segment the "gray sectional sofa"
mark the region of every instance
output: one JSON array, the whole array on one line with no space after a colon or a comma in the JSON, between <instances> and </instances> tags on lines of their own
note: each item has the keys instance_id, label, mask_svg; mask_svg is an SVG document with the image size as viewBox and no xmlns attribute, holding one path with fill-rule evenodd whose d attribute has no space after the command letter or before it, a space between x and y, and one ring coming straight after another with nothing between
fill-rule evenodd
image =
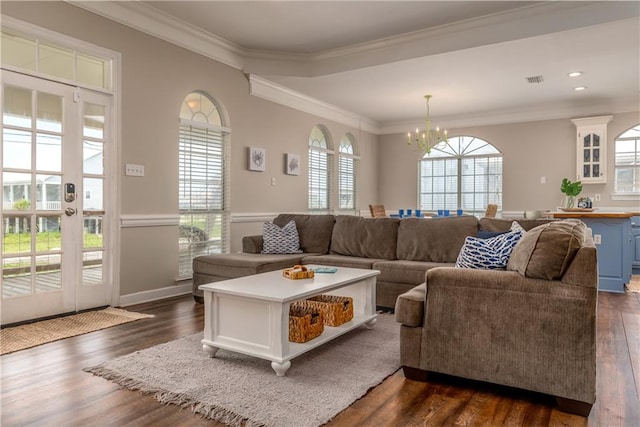
<instances>
[{"instance_id":1,"label":"gray sectional sofa","mask_svg":"<svg viewBox=\"0 0 640 427\"><path fill-rule=\"evenodd\" d=\"M395 312L396 320L401 323L401 363L407 378L425 381L427 372L435 372L535 391L555 396L560 410L588 416L596 397L596 315L598 279L597 252L589 229L581 221L569 220L547 224L525 234L514 248L505 271L452 268L433 268L426 273L426 282L398 297Z\"/></svg>"},{"instance_id":2,"label":"gray sectional sofa","mask_svg":"<svg viewBox=\"0 0 640 427\"><path fill-rule=\"evenodd\" d=\"M492 231L508 231L513 221L488 218L480 219L470 216L425 219L413 218L398 219L392 218L367 218L343 215L279 214L272 222L282 227L291 220L295 221L303 254L262 254L262 235L243 237L243 253L209 255L196 257L193 262L193 294L196 301L202 302L202 292L197 287L203 284L290 267L296 264L313 264L373 269L381 271L377 278L376 301L378 306L393 309L399 295L424 282L426 272L434 267L453 266L467 236L475 236L479 230ZM527 230L549 220L517 220Z\"/></svg>"}]
</instances>

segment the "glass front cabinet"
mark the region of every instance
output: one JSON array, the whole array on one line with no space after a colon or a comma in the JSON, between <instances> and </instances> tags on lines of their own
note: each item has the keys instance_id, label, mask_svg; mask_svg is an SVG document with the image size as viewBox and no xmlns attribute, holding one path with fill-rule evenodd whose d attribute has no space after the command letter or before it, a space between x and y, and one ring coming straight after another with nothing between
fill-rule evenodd
<instances>
[{"instance_id":1,"label":"glass front cabinet","mask_svg":"<svg viewBox=\"0 0 640 427\"><path fill-rule=\"evenodd\" d=\"M601 116L596 117L573 119L572 122L576 125L577 137L577 180L583 183L606 183L607 125L611 120L613 116Z\"/></svg>"}]
</instances>

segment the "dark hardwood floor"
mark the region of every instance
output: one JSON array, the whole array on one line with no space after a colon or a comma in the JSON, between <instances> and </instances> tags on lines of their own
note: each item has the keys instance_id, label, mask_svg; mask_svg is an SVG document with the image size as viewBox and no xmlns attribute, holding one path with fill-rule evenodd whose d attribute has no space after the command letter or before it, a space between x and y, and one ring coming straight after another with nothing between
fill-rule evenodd
<instances>
[{"instance_id":1,"label":"dark hardwood floor","mask_svg":"<svg viewBox=\"0 0 640 427\"><path fill-rule=\"evenodd\" d=\"M400 370L337 416L329 425L336 426L537 426L640 426L640 294L620 294L600 293L598 308L597 400L588 419L559 412L553 408L554 401L548 396L450 377L432 375L427 383L406 380ZM217 424L176 406L159 404L151 397L119 388L113 383L84 372L82 368L95 365L112 358L199 331L203 323L203 307L187 296L128 307L132 310L154 314L156 318L146 319L10 354L1 357L1 426L209 426Z\"/></svg>"}]
</instances>

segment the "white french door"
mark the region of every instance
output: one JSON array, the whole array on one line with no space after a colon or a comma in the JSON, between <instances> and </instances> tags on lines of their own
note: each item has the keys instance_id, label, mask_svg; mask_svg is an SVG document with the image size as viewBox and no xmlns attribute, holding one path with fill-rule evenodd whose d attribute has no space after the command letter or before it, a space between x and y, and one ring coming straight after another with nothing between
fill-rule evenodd
<instances>
[{"instance_id":1,"label":"white french door","mask_svg":"<svg viewBox=\"0 0 640 427\"><path fill-rule=\"evenodd\" d=\"M113 296L112 264L109 237L110 205L106 190L112 188L108 172L111 159L109 146L112 142L111 127L112 113L111 96L13 72L2 70L2 175L1 245L2 275L0 285L2 292L2 324L11 323L111 304Z\"/></svg>"}]
</instances>

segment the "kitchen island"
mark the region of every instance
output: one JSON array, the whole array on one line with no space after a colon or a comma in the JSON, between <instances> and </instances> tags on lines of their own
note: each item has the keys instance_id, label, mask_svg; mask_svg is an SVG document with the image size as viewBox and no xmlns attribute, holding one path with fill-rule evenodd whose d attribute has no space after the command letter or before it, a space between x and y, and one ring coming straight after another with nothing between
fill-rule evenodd
<instances>
[{"instance_id":1,"label":"kitchen island","mask_svg":"<svg viewBox=\"0 0 640 427\"><path fill-rule=\"evenodd\" d=\"M595 211L591 212L552 212L553 218L576 218L581 220L592 230L593 236L598 252L598 267L599 277L598 290L605 291L624 293L626 284L631 280L632 268L636 257L640 256L640 235L632 243L632 218L640 216L640 212L626 212ZM638 251L634 251L635 245L639 246Z\"/></svg>"}]
</instances>

